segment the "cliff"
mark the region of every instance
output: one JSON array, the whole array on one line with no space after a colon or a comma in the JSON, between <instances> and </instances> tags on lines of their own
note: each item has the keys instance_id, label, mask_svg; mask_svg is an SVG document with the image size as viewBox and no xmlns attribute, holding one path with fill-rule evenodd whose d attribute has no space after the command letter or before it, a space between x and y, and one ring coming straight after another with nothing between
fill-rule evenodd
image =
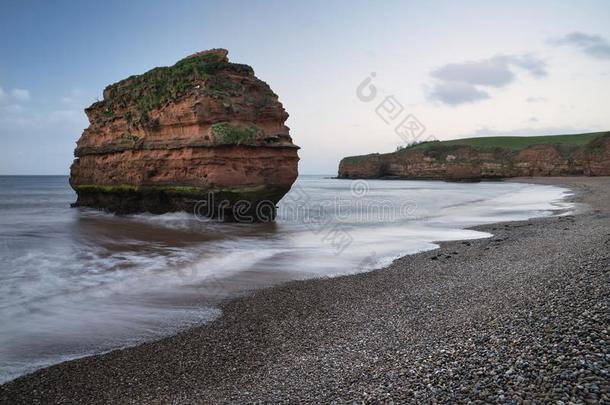
<instances>
[{"instance_id":1,"label":"cliff","mask_svg":"<svg viewBox=\"0 0 610 405\"><path fill-rule=\"evenodd\" d=\"M392 178L415 179L436 179L460 181L473 181L485 179L532 176L610 176L610 132L542 137L496 137L463 139L441 142L437 141L419 144L392 153L363 155L347 157L341 160L338 173L338 178Z\"/></svg>"},{"instance_id":2,"label":"cliff","mask_svg":"<svg viewBox=\"0 0 610 405\"><path fill-rule=\"evenodd\" d=\"M182 210L191 211L197 209L205 215L232 218L239 200L242 215L254 214L259 204L266 220L275 215L275 205L290 188L297 176L298 147L293 144L285 123L288 116L277 96L266 83L256 78L250 66L228 62L226 49L214 49L192 55L169 67L160 67L108 86L103 93L103 100L95 103L85 110L90 124L77 142L74 161L71 167L70 182L78 196L75 206L88 206L118 213L146 211L154 213Z\"/></svg>"}]
</instances>

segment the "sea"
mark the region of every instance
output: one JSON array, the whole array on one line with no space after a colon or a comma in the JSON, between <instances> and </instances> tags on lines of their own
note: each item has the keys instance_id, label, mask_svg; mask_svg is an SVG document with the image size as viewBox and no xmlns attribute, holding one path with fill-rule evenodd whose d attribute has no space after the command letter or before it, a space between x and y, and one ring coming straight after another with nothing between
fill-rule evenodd
<instances>
[{"instance_id":1,"label":"sea","mask_svg":"<svg viewBox=\"0 0 610 405\"><path fill-rule=\"evenodd\" d=\"M399 257L436 248L439 241L474 239L489 237L488 233L467 229L475 225L556 215L573 207L565 200L570 190L552 186L507 182L453 183L435 181L369 180L344 180L323 176L300 176L289 193L279 202L276 222L270 223L223 223L205 218L198 213L179 212L160 215L143 214L119 216L85 208L69 208L76 198L66 176L1 176L0 181L0 383L53 364L161 338L210 321L221 315L219 304L222 300L288 281L345 275L384 267Z\"/></svg>"}]
</instances>

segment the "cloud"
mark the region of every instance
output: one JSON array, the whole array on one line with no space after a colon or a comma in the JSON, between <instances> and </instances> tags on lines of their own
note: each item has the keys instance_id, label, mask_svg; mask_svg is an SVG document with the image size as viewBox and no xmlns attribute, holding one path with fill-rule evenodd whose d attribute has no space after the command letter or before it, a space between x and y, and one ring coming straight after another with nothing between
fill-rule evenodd
<instances>
[{"instance_id":1,"label":"cloud","mask_svg":"<svg viewBox=\"0 0 610 405\"><path fill-rule=\"evenodd\" d=\"M597 35L592 35L581 32L575 31L558 40L552 40L551 42L557 45L565 45L577 47L583 52L593 57L600 59L610 59L610 42L606 39Z\"/></svg>"},{"instance_id":2,"label":"cloud","mask_svg":"<svg viewBox=\"0 0 610 405\"><path fill-rule=\"evenodd\" d=\"M24 109L21 105L15 104L7 104L9 105L0 106L0 111L4 114L18 114L23 113Z\"/></svg>"},{"instance_id":3,"label":"cloud","mask_svg":"<svg viewBox=\"0 0 610 405\"><path fill-rule=\"evenodd\" d=\"M53 125L68 125L66 126L75 125L86 125L85 117L83 112L78 110L56 110L50 112L47 117L49 123Z\"/></svg>"},{"instance_id":4,"label":"cloud","mask_svg":"<svg viewBox=\"0 0 610 405\"><path fill-rule=\"evenodd\" d=\"M30 100L30 93L28 90L24 89L14 89L12 92L12 96L15 101L25 102Z\"/></svg>"},{"instance_id":5,"label":"cloud","mask_svg":"<svg viewBox=\"0 0 610 405\"><path fill-rule=\"evenodd\" d=\"M0 85L0 104L17 104L29 101L30 99L30 94L29 90L16 88L11 91L5 91Z\"/></svg>"},{"instance_id":6,"label":"cloud","mask_svg":"<svg viewBox=\"0 0 610 405\"><path fill-rule=\"evenodd\" d=\"M76 88L71 90L66 94L60 98L61 103L70 106L74 107L79 108L83 107L84 102L83 97L83 92L79 89Z\"/></svg>"},{"instance_id":7,"label":"cloud","mask_svg":"<svg viewBox=\"0 0 610 405\"><path fill-rule=\"evenodd\" d=\"M67 103L60 103L59 99L45 104L43 100L38 100L27 89L10 88L0 87L0 140L2 147L0 154L0 174L51 174L66 173L70 165L74 143L88 124L86 114L82 111L83 105L71 100ZM76 91L66 95L78 95Z\"/></svg>"},{"instance_id":8,"label":"cloud","mask_svg":"<svg viewBox=\"0 0 610 405\"><path fill-rule=\"evenodd\" d=\"M450 82L444 82L436 83L430 93L430 97L433 99L438 100L450 105L457 105L481 100L489 98L489 94L484 91L479 90L473 85L466 83L448 81Z\"/></svg>"},{"instance_id":9,"label":"cloud","mask_svg":"<svg viewBox=\"0 0 610 405\"><path fill-rule=\"evenodd\" d=\"M52 109L43 108L27 103L31 98L30 90L17 88L6 90L0 86L0 138L17 133L33 133L52 128L70 133L78 134L88 123L86 115L83 111L83 104L76 99L81 95L80 90L76 89L71 91L61 100L64 105L57 109L57 103L51 104Z\"/></svg>"},{"instance_id":10,"label":"cloud","mask_svg":"<svg viewBox=\"0 0 610 405\"><path fill-rule=\"evenodd\" d=\"M469 61L461 63L449 63L435 70L430 74L441 81L456 82L473 85L482 85L496 87L501 87L511 82L514 78L514 74L508 68L507 64L497 58L490 58L490 59L478 61Z\"/></svg>"},{"instance_id":11,"label":"cloud","mask_svg":"<svg viewBox=\"0 0 610 405\"><path fill-rule=\"evenodd\" d=\"M82 111L76 110L56 110L45 112L33 111L16 104L9 104L11 105L0 106L0 134L8 134L17 131L35 131L50 127L57 128L66 128L70 129L74 128L75 134L87 126L87 121L86 116Z\"/></svg>"},{"instance_id":12,"label":"cloud","mask_svg":"<svg viewBox=\"0 0 610 405\"><path fill-rule=\"evenodd\" d=\"M436 78L443 81L461 82L473 85L478 85L494 87L502 87L512 82L515 78L515 74L510 67L517 66L527 71L535 77L541 77L546 76L546 66L545 62L530 55L514 56L499 55L491 58L477 61L468 61L460 63L449 63L433 71L431 75Z\"/></svg>"},{"instance_id":13,"label":"cloud","mask_svg":"<svg viewBox=\"0 0 610 405\"><path fill-rule=\"evenodd\" d=\"M526 99L526 102L531 103L535 103L546 102L547 100L546 98L542 97L535 97L531 96Z\"/></svg>"},{"instance_id":14,"label":"cloud","mask_svg":"<svg viewBox=\"0 0 610 405\"><path fill-rule=\"evenodd\" d=\"M517 56L505 56L500 58L505 58L507 64L511 64L519 67L527 71L528 73L537 78L541 78L547 76L546 63L541 59L529 54L525 55Z\"/></svg>"},{"instance_id":15,"label":"cloud","mask_svg":"<svg viewBox=\"0 0 610 405\"><path fill-rule=\"evenodd\" d=\"M456 105L490 98L489 93L478 87L499 88L504 87L513 82L516 76L515 67L525 71L538 79L547 75L546 63L542 60L531 55L497 55L487 59L457 63L449 63L432 71L431 76L437 80L429 96L432 100L437 100L450 105Z\"/></svg>"}]
</instances>

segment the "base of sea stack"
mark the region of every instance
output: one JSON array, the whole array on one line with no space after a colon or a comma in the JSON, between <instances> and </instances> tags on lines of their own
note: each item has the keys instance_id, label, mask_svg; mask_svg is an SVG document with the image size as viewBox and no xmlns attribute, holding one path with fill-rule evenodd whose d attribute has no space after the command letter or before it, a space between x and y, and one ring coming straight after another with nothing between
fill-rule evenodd
<instances>
[{"instance_id":1,"label":"base of sea stack","mask_svg":"<svg viewBox=\"0 0 610 405\"><path fill-rule=\"evenodd\" d=\"M289 188L278 186L257 186L209 189L187 186L161 186L95 185L72 185L77 193L77 200L71 207L89 207L121 215L145 212L156 214L181 211L189 212L200 218L210 218L230 222L271 222L275 220L277 202L288 192Z\"/></svg>"}]
</instances>

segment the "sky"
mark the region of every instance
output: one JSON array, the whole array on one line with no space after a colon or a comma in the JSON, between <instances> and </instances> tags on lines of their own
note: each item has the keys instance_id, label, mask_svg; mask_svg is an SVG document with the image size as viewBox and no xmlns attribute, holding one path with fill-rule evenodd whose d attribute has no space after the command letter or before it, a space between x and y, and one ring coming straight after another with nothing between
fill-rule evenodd
<instances>
[{"instance_id":1,"label":"sky","mask_svg":"<svg viewBox=\"0 0 610 405\"><path fill-rule=\"evenodd\" d=\"M220 47L228 49L230 61L252 65L258 78L268 82L290 115L288 122L294 142L301 147L299 169L301 174L336 174L340 158L350 155L392 151L405 143L429 139L450 139L473 136L558 134L610 130L610 110L607 98L610 93L610 1L522 1L500 2L478 1L238 1L105 1L101 2L0 0L0 174L68 174L76 141L88 123L83 109L101 97L104 86L158 66L171 65L181 58L201 50Z\"/></svg>"}]
</instances>

